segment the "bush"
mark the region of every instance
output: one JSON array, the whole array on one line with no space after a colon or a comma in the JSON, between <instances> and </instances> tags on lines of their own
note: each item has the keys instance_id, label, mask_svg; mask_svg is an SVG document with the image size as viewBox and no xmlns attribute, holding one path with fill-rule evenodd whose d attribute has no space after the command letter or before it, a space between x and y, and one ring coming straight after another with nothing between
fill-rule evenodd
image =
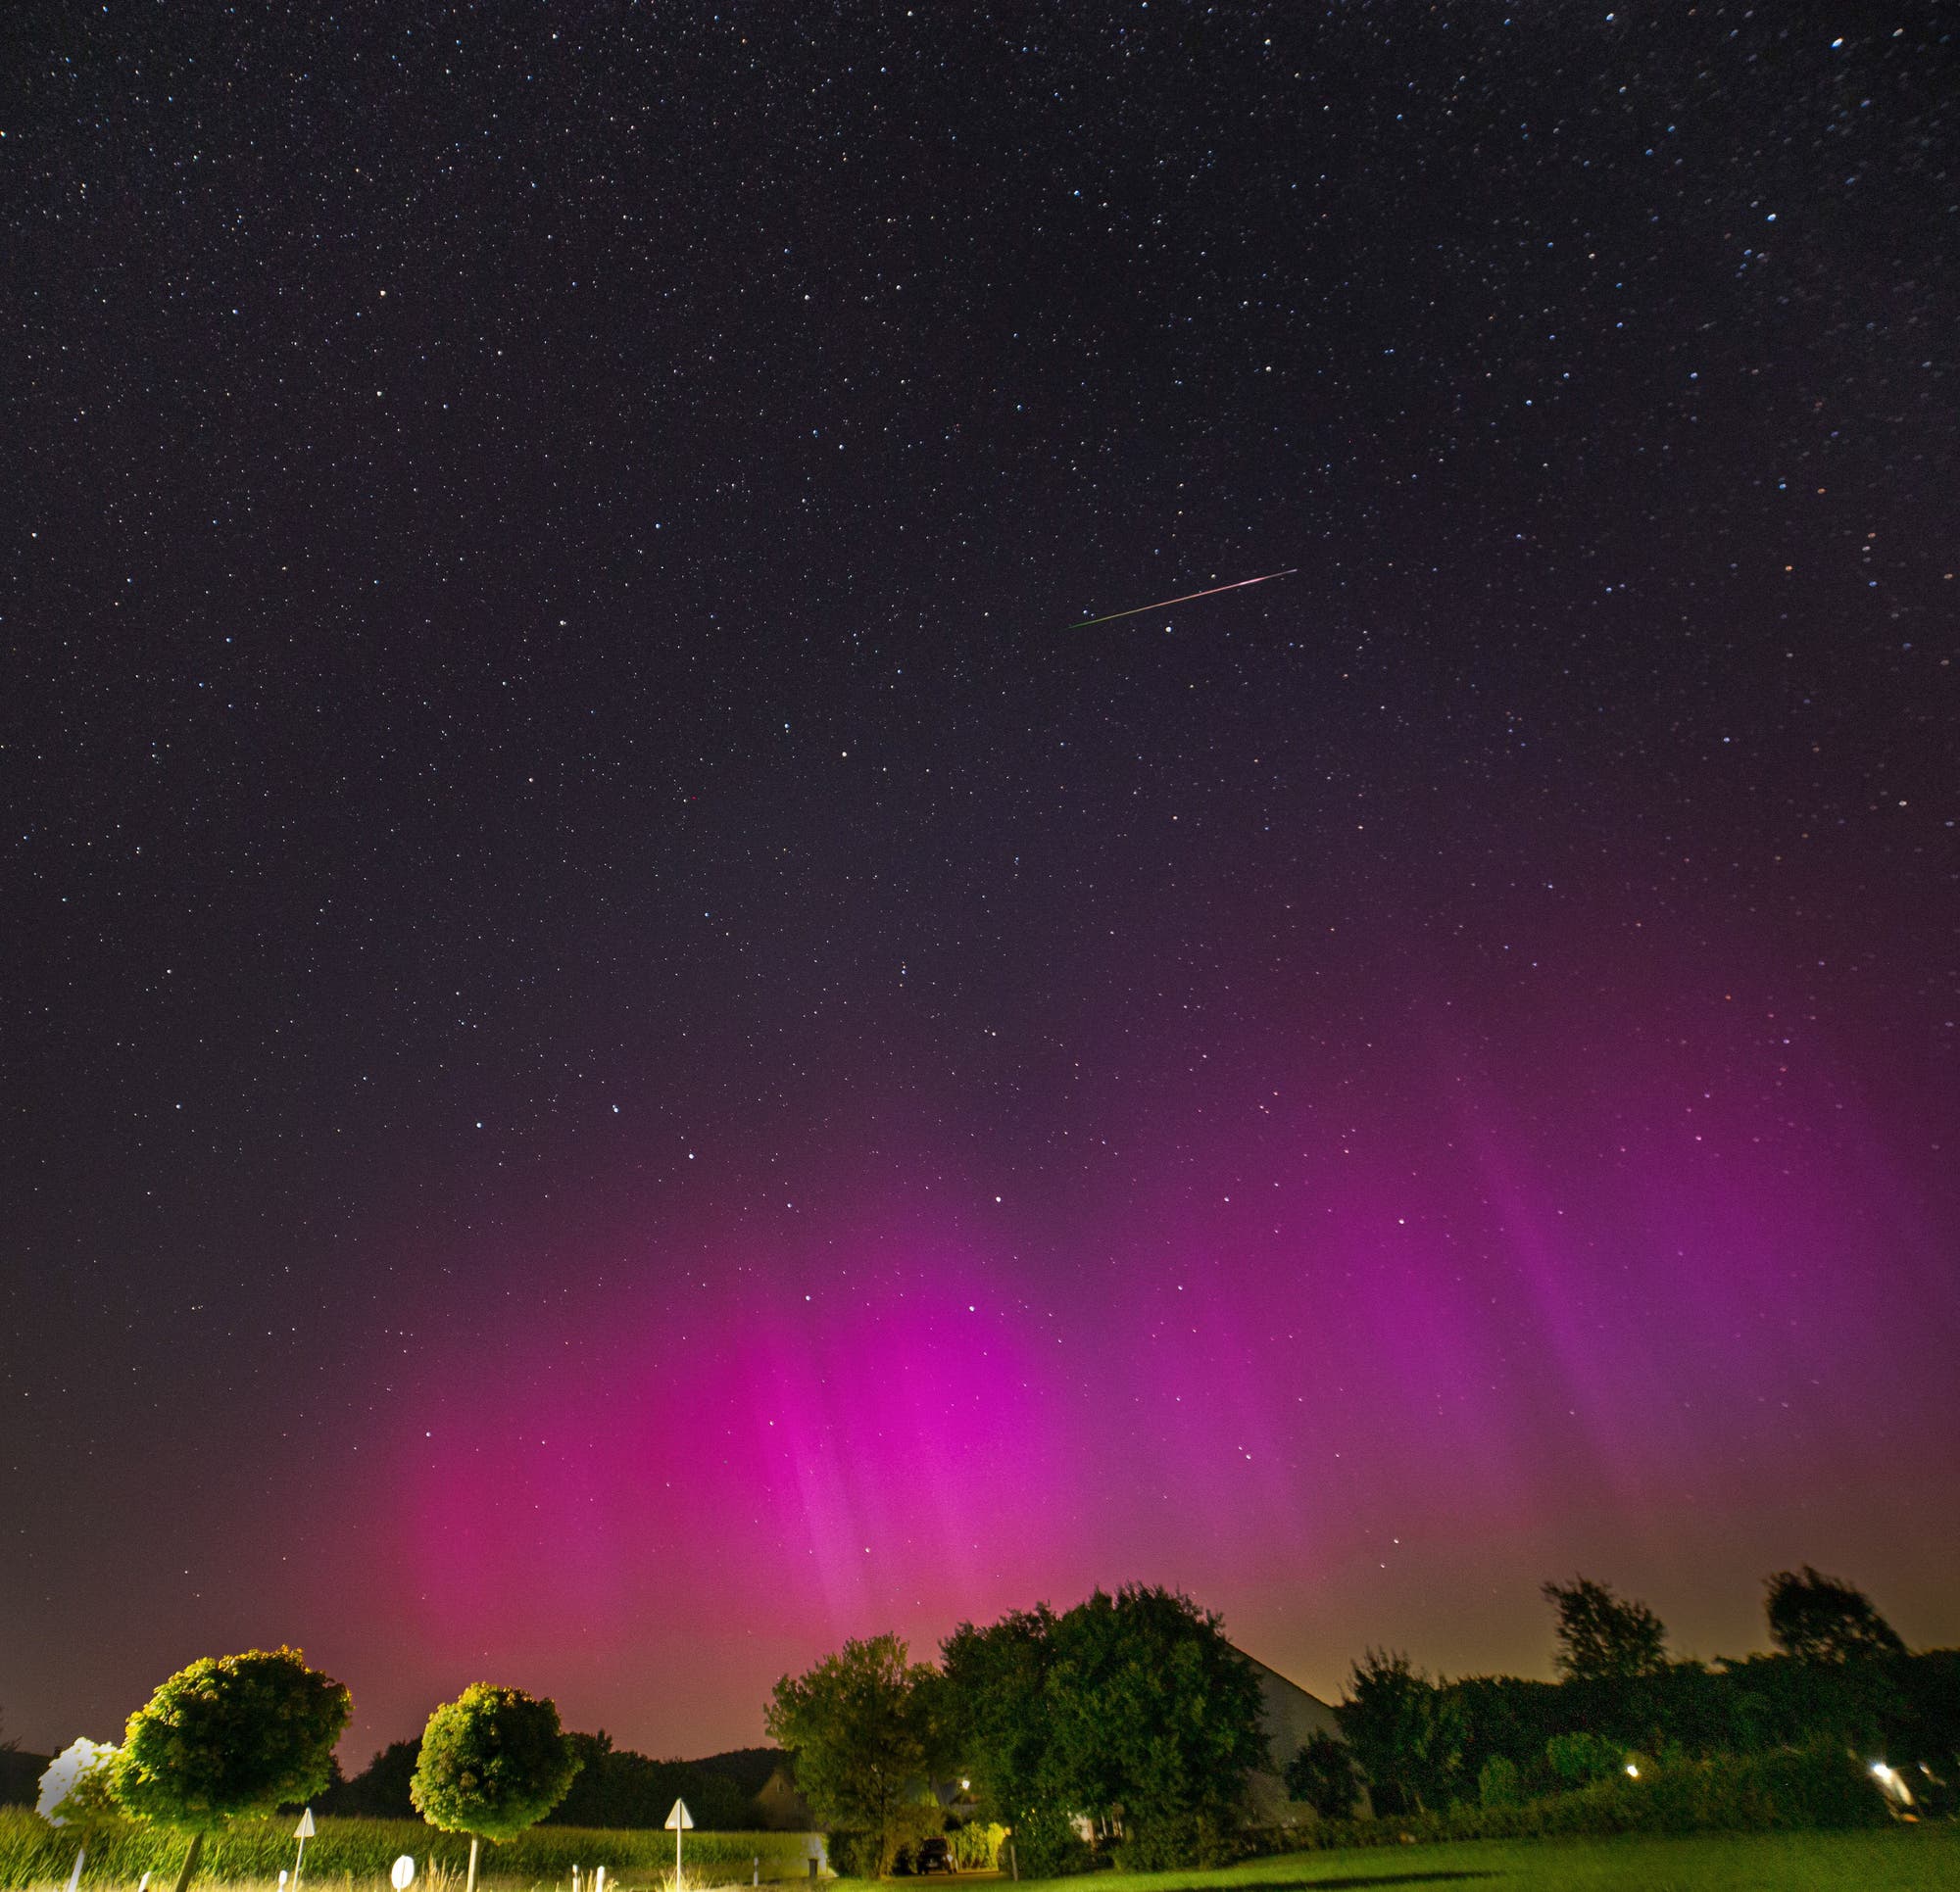
<instances>
[{"instance_id":1,"label":"bush","mask_svg":"<svg viewBox=\"0 0 1960 1892\"><path fill-rule=\"evenodd\" d=\"M827 1857L830 1868L839 1877L875 1879L879 1874L879 1839L877 1835L837 1828L827 1835Z\"/></svg>"},{"instance_id":2,"label":"bush","mask_svg":"<svg viewBox=\"0 0 1960 1892\"><path fill-rule=\"evenodd\" d=\"M1517 1807L1522 1804L1523 1797L1518 1771L1514 1764L1502 1756L1493 1756L1478 1772L1479 1801L1485 1809Z\"/></svg>"},{"instance_id":3,"label":"bush","mask_svg":"<svg viewBox=\"0 0 1960 1892\"><path fill-rule=\"evenodd\" d=\"M1568 1787L1577 1788L1607 1779L1622 1770L1624 1759L1622 1752L1615 1745L1588 1731L1555 1735L1546 1742L1545 1758L1554 1775Z\"/></svg>"},{"instance_id":4,"label":"bush","mask_svg":"<svg viewBox=\"0 0 1960 1892\"><path fill-rule=\"evenodd\" d=\"M1069 1819L1059 1813L1047 1810L1022 1817L1006 1843L1012 1846L1020 1877L1045 1878L1072 1875L1092 1869L1098 1863L1095 1852L1080 1836Z\"/></svg>"},{"instance_id":5,"label":"bush","mask_svg":"<svg viewBox=\"0 0 1960 1892\"><path fill-rule=\"evenodd\" d=\"M1841 1751L1814 1749L1806 1751L1775 1753L1756 1758L1750 1764L1772 1817L1772 1823L1779 1827L1830 1829L1886 1824L1891 1816L1867 1768Z\"/></svg>"},{"instance_id":6,"label":"bush","mask_svg":"<svg viewBox=\"0 0 1960 1892\"><path fill-rule=\"evenodd\" d=\"M1001 1845L1006 1830L1002 1824L973 1820L962 1825L950 1827L946 1835L955 1867L961 1871L987 1869L996 1866Z\"/></svg>"},{"instance_id":7,"label":"bush","mask_svg":"<svg viewBox=\"0 0 1960 1892\"><path fill-rule=\"evenodd\" d=\"M1287 1765L1283 1777L1288 1792L1297 1800L1312 1807L1324 1819L1346 1819L1351 1816L1361 1790L1356 1765L1347 1743L1322 1730L1316 1730Z\"/></svg>"},{"instance_id":8,"label":"bush","mask_svg":"<svg viewBox=\"0 0 1960 1892\"><path fill-rule=\"evenodd\" d=\"M1155 1871L1187 1867L1219 1868L1247 1857L1250 1842L1243 1838L1238 1828L1205 1812L1139 1823L1126 1822L1124 1840L1113 1852L1118 1869L1126 1871Z\"/></svg>"}]
</instances>

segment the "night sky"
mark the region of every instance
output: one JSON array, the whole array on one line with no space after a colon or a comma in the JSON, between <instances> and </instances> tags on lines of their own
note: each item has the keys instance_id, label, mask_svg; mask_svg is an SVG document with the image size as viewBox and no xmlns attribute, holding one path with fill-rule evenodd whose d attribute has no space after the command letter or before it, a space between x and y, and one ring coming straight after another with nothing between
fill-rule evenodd
<instances>
[{"instance_id":1,"label":"night sky","mask_svg":"<svg viewBox=\"0 0 1960 1892\"><path fill-rule=\"evenodd\" d=\"M110 1736L162 1676L195 1656L289 1640L354 1689L353 1762L478 1677L553 1693L569 1722L662 1754L756 1741L768 1684L850 1636L897 1627L926 1652L957 1622L1135 1579L1187 1587L1254 1654L1330 1697L1367 1642L1446 1672L1549 1673L1544 1578L1585 1571L1651 1603L1685 1654L1760 1649L1762 1577L1804 1560L1860 1581L1914 1646L1960 1640L1960 915L1955 633L1960 614L1960 37L1936 5L926 5L210 6L8 8L0 167L6 431L0 1021L0 1714L27 1747ZM1294 576L1082 630L1078 620L1288 567Z\"/></svg>"}]
</instances>

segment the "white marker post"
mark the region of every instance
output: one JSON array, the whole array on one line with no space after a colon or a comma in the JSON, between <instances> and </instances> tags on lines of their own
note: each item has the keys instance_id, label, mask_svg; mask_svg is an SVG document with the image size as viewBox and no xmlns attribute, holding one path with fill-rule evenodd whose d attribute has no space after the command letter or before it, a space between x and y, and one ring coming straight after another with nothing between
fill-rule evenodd
<instances>
[{"instance_id":1,"label":"white marker post","mask_svg":"<svg viewBox=\"0 0 1960 1892\"><path fill-rule=\"evenodd\" d=\"M314 1836L314 1810L310 1808L300 1816L300 1822L292 1831L292 1836L300 1842L300 1856L292 1864L292 1892L300 1892L300 1867L306 1866L306 1842ZM286 1874L279 1872L280 1884L284 1884Z\"/></svg>"},{"instance_id":2,"label":"white marker post","mask_svg":"<svg viewBox=\"0 0 1960 1892\"><path fill-rule=\"evenodd\" d=\"M695 1823L683 1800L678 1797L664 1823L666 1828L675 1832L676 1864L674 1892L682 1892L682 1835L685 1830L693 1829Z\"/></svg>"},{"instance_id":3,"label":"white marker post","mask_svg":"<svg viewBox=\"0 0 1960 1892\"><path fill-rule=\"evenodd\" d=\"M79 1882L85 1859L85 1848L78 1848L74 1867L67 1883L66 1892L76 1892Z\"/></svg>"},{"instance_id":4,"label":"white marker post","mask_svg":"<svg viewBox=\"0 0 1960 1892\"><path fill-rule=\"evenodd\" d=\"M394 1892L407 1892L416 1877L416 1862L412 1856L402 1855L396 1860L391 1869L390 1877Z\"/></svg>"},{"instance_id":5,"label":"white marker post","mask_svg":"<svg viewBox=\"0 0 1960 1892\"><path fill-rule=\"evenodd\" d=\"M300 1842L300 1854L292 1865L292 1892L300 1892L300 1868L306 1865L306 1842L314 1836L314 1810L307 1808L305 1813L300 1815L300 1822L292 1831L292 1836ZM286 1874L281 1871L277 1878L281 1887L286 1883Z\"/></svg>"}]
</instances>

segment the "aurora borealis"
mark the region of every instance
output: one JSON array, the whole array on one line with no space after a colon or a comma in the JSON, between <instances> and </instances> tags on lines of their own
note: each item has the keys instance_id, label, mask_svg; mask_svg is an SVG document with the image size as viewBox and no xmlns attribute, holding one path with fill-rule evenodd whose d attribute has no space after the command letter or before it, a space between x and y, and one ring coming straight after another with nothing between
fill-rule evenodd
<instances>
[{"instance_id":1,"label":"aurora borealis","mask_svg":"<svg viewBox=\"0 0 1960 1892\"><path fill-rule=\"evenodd\" d=\"M1858 1580L1913 1645L1953 1642L1960 1334L1953 653L1960 432L1935 266L1952 257L1956 51L1940 22L1848 30L1837 11L1155 6L919 17L892 8L597 9L546 25L417 5L368 20L23 11L6 227L16 267L5 864L10 919L0 1197L0 1713L28 1747L109 1736L164 1674L198 1655L288 1640L353 1688L355 1764L474 1678L553 1693L569 1723L659 1754L753 1742L775 1675L889 1626L926 1650L957 1622L1135 1579L1185 1586L1255 1656L1328 1696L1367 1643L1451 1674L1549 1667L1541 1579L1582 1571L1652 1603L1687 1655L1761 1647L1760 1578L1806 1561ZM1286 579L1083 630L1073 620L1291 567Z\"/></svg>"}]
</instances>

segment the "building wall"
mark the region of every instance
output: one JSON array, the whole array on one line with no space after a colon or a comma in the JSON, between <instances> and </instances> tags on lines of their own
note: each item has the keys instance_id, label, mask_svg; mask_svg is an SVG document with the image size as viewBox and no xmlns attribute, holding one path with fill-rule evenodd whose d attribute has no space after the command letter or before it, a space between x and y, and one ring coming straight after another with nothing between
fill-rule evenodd
<instances>
[{"instance_id":1,"label":"building wall","mask_svg":"<svg viewBox=\"0 0 1960 1892\"><path fill-rule=\"evenodd\" d=\"M1340 1730L1331 1706L1250 1655L1247 1659L1259 1676L1262 1692L1262 1724L1268 1737L1275 1770L1282 1769L1314 1732L1324 1732L1339 1738Z\"/></svg>"},{"instance_id":2,"label":"building wall","mask_svg":"<svg viewBox=\"0 0 1960 1892\"><path fill-rule=\"evenodd\" d=\"M1339 1725L1331 1706L1258 1660L1246 1655L1262 1684L1261 1724L1268 1740L1270 1767L1254 1776L1248 1790L1249 1814L1255 1824L1272 1825L1302 1823L1318 1818L1309 1807L1289 1797L1281 1776L1286 1766L1314 1733L1323 1732L1341 1739Z\"/></svg>"}]
</instances>

